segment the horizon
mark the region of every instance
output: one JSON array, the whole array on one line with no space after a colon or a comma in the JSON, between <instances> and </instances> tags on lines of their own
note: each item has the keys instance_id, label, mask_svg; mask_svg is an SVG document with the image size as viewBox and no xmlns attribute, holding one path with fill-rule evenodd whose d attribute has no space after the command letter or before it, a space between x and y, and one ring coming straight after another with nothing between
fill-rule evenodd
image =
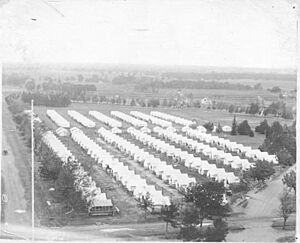
<instances>
[{"instance_id":1,"label":"horizon","mask_svg":"<svg viewBox=\"0 0 300 243\"><path fill-rule=\"evenodd\" d=\"M234 73L247 73L245 72L254 73L258 73L281 74L293 74L297 75L297 68L291 68L287 67L279 68L262 68L250 67L216 66L187 65L175 65L167 64L163 65L155 64L137 64L115 63L73 63L69 62L61 63L60 62L42 63L34 62L36 63L12 62L6 62L2 64L3 69L6 68L39 68L52 67L58 69L70 68L71 69L106 69L116 68L125 69L138 69L142 70L146 69L159 70L166 72L208 72L225 73L229 72Z\"/></svg>"}]
</instances>

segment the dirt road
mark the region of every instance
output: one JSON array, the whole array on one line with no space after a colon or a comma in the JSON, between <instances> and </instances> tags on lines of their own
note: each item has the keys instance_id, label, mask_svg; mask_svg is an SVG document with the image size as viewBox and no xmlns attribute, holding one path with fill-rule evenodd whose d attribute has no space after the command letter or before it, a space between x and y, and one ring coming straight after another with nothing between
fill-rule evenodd
<instances>
[{"instance_id":1,"label":"dirt road","mask_svg":"<svg viewBox=\"0 0 300 243\"><path fill-rule=\"evenodd\" d=\"M7 108L6 102L2 102L2 116L3 120L2 137L2 147L9 151L6 156L2 155L2 174L4 182L4 190L7 195L8 201L4 207L5 211L3 212L5 217L5 221L9 224L11 223L16 224L26 224L30 223L30 214L27 210L26 197L26 190L24 182L29 182L30 180L28 171L25 169L21 171L19 170L27 167L29 156L28 151L20 137L17 131L11 115ZM19 209L21 213L14 212Z\"/></svg>"},{"instance_id":2,"label":"dirt road","mask_svg":"<svg viewBox=\"0 0 300 243\"><path fill-rule=\"evenodd\" d=\"M238 216L231 218L230 221L238 221L239 224L244 225L246 229L242 231L238 232L233 232L229 233L225 240L230 241L238 242L245 241L256 241L273 242L277 239L281 237L290 235L294 232L288 231L284 231L280 229L275 229L271 227L273 220L278 219L278 209L280 204L279 197L282 192L284 187L282 182L282 178L284 174L291 170L295 168L295 166L290 168L279 176L273 180L269 182L267 187L263 190L257 193L252 191L248 194L249 198L247 208L235 207L233 211L242 213Z\"/></svg>"}]
</instances>

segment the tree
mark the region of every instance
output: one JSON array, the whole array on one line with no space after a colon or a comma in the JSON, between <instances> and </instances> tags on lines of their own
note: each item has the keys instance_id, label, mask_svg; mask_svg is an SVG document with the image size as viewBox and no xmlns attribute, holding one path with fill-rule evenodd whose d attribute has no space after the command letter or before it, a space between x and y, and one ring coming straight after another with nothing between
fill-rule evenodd
<instances>
[{"instance_id":1,"label":"tree","mask_svg":"<svg viewBox=\"0 0 300 243\"><path fill-rule=\"evenodd\" d=\"M163 98L162 106L166 107L167 105L168 107L168 102L166 98L164 100Z\"/></svg>"},{"instance_id":2,"label":"tree","mask_svg":"<svg viewBox=\"0 0 300 243\"><path fill-rule=\"evenodd\" d=\"M280 87L276 86L272 87L272 89L269 89L270 92L275 93L280 93L281 91Z\"/></svg>"},{"instance_id":3,"label":"tree","mask_svg":"<svg viewBox=\"0 0 300 243\"><path fill-rule=\"evenodd\" d=\"M237 127L236 116L234 116L233 123L232 124L231 135L237 135Z\"/></svg>"},{"instance_id":4,"label":"tree","mask_svg":"<svg viewBox=\"0 0 300 243\"><path fill-rule=\"evenodd\" d=\"M61 162L59 158L51 151L46 147L44 146L42 146L39 152L40 152L39 157L40 155L41 168L40 166L39 171L41 175L44 179L49 180L56 181L58 178L61 168Z\"/></svg>"},{"instance_id":5,"label":"tree","mask_svg":"<svg viewBox=\"0 0 300 243\"><path fill-rule=\"evenodd\" d=\"M163 219L166 223L166 235L168 232L168 224L170 223L172 227L176 227L176 218L178 217L179 213L179 209L178 205L177 205L172 202L169 206L166 205L162 210L162 215Z\"/></svg>"},{"instance_id":6,"label":"tree","mask_svg":"<svg viewBox=\"0 0 300 243\"><path fill-rule=\"evenodd\" d=\"M295 194L296 194L296 174L295 170L293 170L288 173L284 175L283 180L282 178L283 184L285 184L289 189L293 189Z\"/></svg>"},{"instance_id":7,"label":"tree","mask_svg":"<svg viewBox=\"0 0 300 243\"><path fill-rule=\"evenodd\" d=\"M214 227L208 227L208 229L203 231L202 227L198 227L199 221L199 217L197 217L198 210L194 207L188 207L183 211L184 215L183 221L181 225L180 226L180 231L178 237L179 239L183 239L183 241L206 241L204 242L211 241L215 242L218 241L224 241L226 236L228 233L228 225L227 223L223 221L221 217L217 217L214 221Z\"/></svg>"},{"instance_id":8,"label":"tree","mask_svg":"<svg viewBox=\"0 0 300 243\"><path fill-rule=\"evenodd\" d=\"M221 218L218 218L214 220L213 225L214 223L214 228L208 227L208 228L205 234L205 241L208 242L220 242L224 241L228 233L228 223L223 221Z\"/></svg>"},{"instance_id":9,"label":"tree","mask_svg":"<svg viewBox=\"0 0 300 243\"><path fill-rule=\"evenodd\" d=\"M250 108L248 112L251 114L255 114L259 112L259 105L255 103L251 103L250 106Z\"/></svg>"},{"instance_id":10,"label":"tree","mask_svg":"<svg viewBox=\"0 0 300 243\"><path fill-rule=\"evenodd\" d=\"M202 240L204 237L204 233L200 229L193 225L188 225L180 228L180 233L179 231L178 239L183 239L183 241L193 241L195 242L202 241Z\"/></svg>"},{"instance_id":11,"label":"tree","mask_svg":"<svg viewBox=\"0 0 300 243\"><path fill-rule=\"evenodd\" d=\"M225 190L224 183L220 182L213 182L209 181L202 184L197 184L192 187L187 189L187 193L185 195L185 201L194 203L199 212L199 219L201 229L202 225L204 219L210 216L224 216L227 211L226 207L223 204L223 195L225 194Z\"/></svg>"},{"instance_id":12,"label":"tree","mask_svg":"<svg viewBox=\"0 0 300 243\"><path fill-rule=\"evenodd\" d=\"M285 106L283 107L282 118L287 119L293 119L294 116L293 115L292 109L288 107Z\"/></svg>"},{"instance_id":13,"label":"tree","mask_svg":"<svg viewBox=\"0 0 300 243\"><path fill-rule=\"evenodd\" d=\"M247 120L244 120L243 122L238 125L238 129L237 129L239 134L242 135L250 135L251 127L249 125Z\"/></svg>"},{"instance_id":14,"label":"tree","mask_svg":"<svg viewBox=\"0 0 300 243\"><path fill-rule=\"evenodd\" d=\"M130 103L130 106L135 106L136 104L135 100L133 99L135 98L133 98Z\"/></svg>"},{"instance_id":15,"label":"tree","mask_svg":"<svg viewBox=\"0 0 300 243\"><path fill-rule=\"evenodd\" d=\"M83 82L84 78L82 74L78 74L77 76L78 82Z\"/></svg>"},{"instance_id":16,"label":"tree","mask_svg":"<svg viewBox=\"0 0 300 243\"><path fill-rule=\"evenodd\" d=\"M139 203L138 202L138 206L144 210L144 216L146 222L147 213L148 209L152 207L153 205L153 203L151 199L150 194L148 191L144 197L143 195Z\"/></svg>"},{"instance_id":17,"label":"tree","mask_svg":"<svg viewBox=\"0 0 300 243\"><path fill-rule=\"evenodd\" d=\"M262 151L266 151L270 153L271 154L276 154L278 158L280 163L283 164L290 165L296 162L296 141L295 132L293 127L284 126L284 127L277 121L275 121L272 125L270 129L268 129L266 133L266 137L263 144L259 147Z\"/></svg>"},{"instance_id":18,"label":"tree","mask_svg":"<svg viewBox=\"0 0 300 243\"><path fill-rule=\"evenodd\" d=\"M280 197L280 203L279 216L283 218L283 229L285 229L286 223L286 222L289 217L295 210L295 197L293 197L287 192L283 192L283 193Z\"/></svg>"},{"instance_id":19,"label":"tree","mask_svg":"<svg viewBox=\"0 0 300 243\"><path fill-rule=\"evenodd\" d=\"M229 112L232 113L235 111L235 106L234 105L230 105L228 109Z\"/></svg>"},{"instance_id":20,"label":"tree","mask_svg":"<svg viewBox=\"0 0 300 243\"><path fill-rule=\"evenodd\" d=\"M214 124L212 122L208 122L203 125L208 131L212 131L214 128Z\"/></svg>"},{"instance_id":21,"label":"tree","mask_svg":"<svg viewBox=\"0 0 300 243\"><path fill-rule=\"evenodd\" d=\"M26 82L25 87L28 91L33 91L35 88L35 81L34 80L30 80Z\"/></svg>"},{"instance_id":22,"label":"tree","mask_svg":"<svg viewBox=\"0 0 300 243\"><path fill-rule=\"evenodd\" d=\"M256 180L263 182L267 179L272 175L275 173L275 169L273 167L269 162L265 161L257 161L255 167L250 167L249 173L250 177Z\"/></svg>"},{"instance_id":23,"label":"tree","mask_svg":"<svg viewBox=\"0 0 300 243\"><path fill-rule=\"evenodd\" d=\"M254 85L254 89L257 90L262 90L263 88L261 83L258 83Z\"/></svg>"},{"instance_id":24,"label":"tree","mask_svg":"<svg viewBox=\"0 0 300 243\"><path fill-rule=\"evenodd\" d=\"M250 129L249 135L250 137L254 137L254 132L251 130Z\"/></svg>"},{"instance_id":25,"label":"tree","mask_svg":"<svg viewBox=\"0 0 300 243\"><path fill-rule=\"evenodd\" d=\"M255 128L255 132L257 132L261 134L266 134L266 133L270 128L266 119L263 119L265 120L261 122L260 125L256 126Z\"/></svg>"},{"instance_id":26,"label":"tree","mask_svg":"<svg viewBox=\"0 0 300 243\"><path fill-rule=\"evenodd\" d=\"M218 126L216 130L216 133L221 133L222 132L222 128L219 122L218 125Z\"/></svg>"}]
</instances>

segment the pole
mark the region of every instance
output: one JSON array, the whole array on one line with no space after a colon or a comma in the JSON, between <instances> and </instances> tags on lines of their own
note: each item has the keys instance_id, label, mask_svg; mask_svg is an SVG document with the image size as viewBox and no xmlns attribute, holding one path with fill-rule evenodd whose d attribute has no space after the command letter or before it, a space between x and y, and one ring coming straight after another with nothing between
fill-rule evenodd
<instances>
[{"instance_id":1,"label":"pole","mask_svg":"<svg viewBox=\"0 0 300 243\"><path fill-rule=\"evenodd\" d=\"M32 241L34 241L34 122L33 100L31 100L31 163L31 168L32 176L31 174L32 198L32 210L31 214L32 220Z\"/></svg>"}]
</instances>

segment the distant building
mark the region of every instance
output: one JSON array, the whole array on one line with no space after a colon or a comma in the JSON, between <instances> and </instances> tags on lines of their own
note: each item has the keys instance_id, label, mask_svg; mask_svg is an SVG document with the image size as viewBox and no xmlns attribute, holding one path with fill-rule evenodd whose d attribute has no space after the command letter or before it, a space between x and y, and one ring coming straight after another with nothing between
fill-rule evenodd
<instances>
[{"instance_id":1,"label":"distant building","mask_svg":"<svg viewBox=\"0 0 300 243\"><path fill-rule=\"evenodd\" d=\"M201 105L204 106L212 106L212 100L208 99L210 98L204 97L206 98L201 99Z\"/></svg>"}]
</instances>

